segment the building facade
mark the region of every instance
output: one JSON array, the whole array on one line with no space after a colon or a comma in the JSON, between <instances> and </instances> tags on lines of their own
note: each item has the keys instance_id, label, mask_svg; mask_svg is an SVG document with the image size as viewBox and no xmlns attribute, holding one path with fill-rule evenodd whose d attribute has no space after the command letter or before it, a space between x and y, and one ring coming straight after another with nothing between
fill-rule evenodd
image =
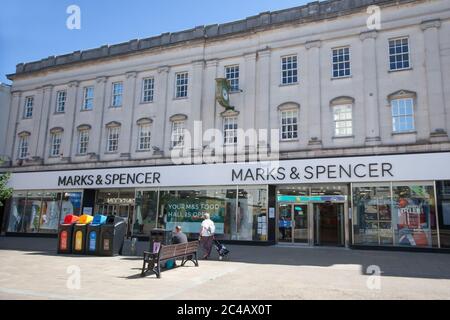
<instances>
[{"instance_id":1,"label":"building facade","mask_svg":"<svg viewBox=\"0 0 450 320\"><path fill-rule=\"evenodd\" d=\"M129 218L129 236L146 236L153 227L171 229L179 223L192 237L197 233L202 213L209 212L217 224L217 236L225 240L316 245L450 248L450 139L450 3L445 0L352 1L333 0L275 12L269 12L228 24L204 26L185 31L88 50L17 65L16 73L8 76L13 82L6 146L6 151L11 160L3 169L14 172L10 184L15 190L3 227L8 234L55 234L60 221L69 213L114 214ZM276 141L247 143L243 161L221 164L207 164L202 160L190 165L174 165L173 150L182 149L181 157L204 155L209 147L203 136L194 133L214 128L223 133L221 144L232 150L238 142L238 130L278 130ZM229 98L234 110L226 110L216 101L216 78L227 78L230 88ZM251 157L265 147L274 149L279 147L279 161L253 162ZM370 5L378 5L381 24L376 28L368 23L374 10Z\"/></svg>"},{"instance_id":2,"label":"building facade","mask_svg":"<svg viewBox=\"0 0 450 320\"><path fill-rule=\"evenodd\" d=\"M0 120L0 156L2 160L6 155L6 147L7 127L9 116L11 96L11 86L1 83L0 84L0 113L2 116Z\"/></svg>"}]
</instances>

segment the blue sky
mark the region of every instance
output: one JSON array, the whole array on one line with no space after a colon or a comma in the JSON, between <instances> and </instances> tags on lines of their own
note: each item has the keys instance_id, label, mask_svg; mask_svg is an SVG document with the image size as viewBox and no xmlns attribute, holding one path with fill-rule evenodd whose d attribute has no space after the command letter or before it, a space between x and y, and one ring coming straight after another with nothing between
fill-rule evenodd
<instances>
[{"instance_id":1,"label":"blue sky","mask_svg":"<svg viewBox=\"0 0 450 320\"><path fill-rule=\"evenodd\" d=\"M73 51L93 48L106 44L113 44L140 38L144 38L166 32L172 32L191 28L196 26L234 21L266 11L272 11L302 5L311 1L303 0L183 0L129 0L125 1L113 0L15 0L11 1L2 1L0 13L0 82L9 83L5 75L15 72L16 63L34 61L54 55L69 53ZM67 7L73 4L78 5L81 9L81 30L70 30L66 28L66 21L69 16L66 12Z\"/></svg>"}]
</instances>

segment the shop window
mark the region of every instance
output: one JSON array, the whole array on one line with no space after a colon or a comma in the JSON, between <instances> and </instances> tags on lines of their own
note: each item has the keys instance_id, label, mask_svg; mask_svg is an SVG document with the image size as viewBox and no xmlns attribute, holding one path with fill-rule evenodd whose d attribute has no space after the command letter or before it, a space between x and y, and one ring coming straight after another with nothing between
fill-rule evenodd
<instances>
[{"instance_id":1,"label":"shop window","mask_svg":"<svg viewBox=\"0 0 450 320\"><path fill-rule=\"evenodd\" d=\"M390 185L378 185L376 186L364 186L353 188L354 222L354 240L355 244L372 245L393 245L392 215L391 192Z\"/></svg>"},{"instance_id":2,"label":"shop window","mask_svg":"<svg viewBox=\"0 0 450 320\"><path fill-rule=\"evenodd\" d=\"M60 211L60 205L62 194L57 192L43 192L41 207L41 213L39 227L39 233L56 233L58 228L59 223Z\"/></svg>"},{"instance_id":3,"label":"shop window","mask_svg":"<svg viewBox=\"0 0 450 320\"><path fill-rule=\"evenodd\" d=\"M434 188L432 184L416 182L418 183L403 183L385 184L353 185L353 221L354 243L362 245L387 245L417 247L438 247Z\"/></svg>"},{"instance_id":4,"label":"shop window","mask_svg":"<svg viewBox=\"0 0 450 320\"><path fill-rule=\"evenodd\" d=\"M158 197L158 191L138 191L136 194L136 204L135 215L133 219L132 230L133 235L140 235L149 236L151 230L156 228Z\"/></svg>"},{"instance_id":5,"label":"shop window","mask_svg":"<svg viewBox=\"0 0 450 320\"><path fill-rule=\"evenodd\" d=\"M400 246L423 247L430 247L437 246L437 240L435 202L434 189L434 185L408 184L393 184L393 221L395 232L395 244Z\"/></svg>"},{"instance_id":6,"label":"shop window","mask_svg":"<svg viewBox=\"0 0 450 320\"><path fill-rule=\"evenodd\" d=\"M268 241L267 201L267 188L249 187L239 188L238 197L238 206L236 216L236 233L234 239L239 240Z\"/></svg>"}]
</instances>

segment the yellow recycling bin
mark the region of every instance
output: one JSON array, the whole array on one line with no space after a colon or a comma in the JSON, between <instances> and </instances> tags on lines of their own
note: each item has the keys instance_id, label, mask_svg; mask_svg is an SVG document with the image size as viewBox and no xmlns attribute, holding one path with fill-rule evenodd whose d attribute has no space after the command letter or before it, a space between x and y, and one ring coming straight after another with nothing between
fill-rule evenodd
<instances>
[{"instance_id":1,"label":"yellow recycling bin","mask_svg":"<svg viewBox=\"0 0 450 320\"><path fill-rule=\"evenodd\" d=\"M93 219L93 217L89 215L82 215L79 219L77 224L75 224L73 232L72 253L75 254L86 254L87 225L92 223Z\"/></svg>"}]
</instances>

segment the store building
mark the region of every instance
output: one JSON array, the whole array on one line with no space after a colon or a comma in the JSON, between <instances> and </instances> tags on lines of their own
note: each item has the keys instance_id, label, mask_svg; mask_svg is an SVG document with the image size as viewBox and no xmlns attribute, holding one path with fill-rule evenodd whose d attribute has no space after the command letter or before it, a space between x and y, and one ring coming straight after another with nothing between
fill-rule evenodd
<instances>
[{"instance_id":1,"label":"store building","mask_svg":"<svg viewBox=\"0 0 450 320\"><path fill-rule=\"evenodd\" d=\"M450 248L450 139L450 3L444 0L364 1L333 0L260 15L232 23L204 27L46 59L17 66L16 73L8 77L13 81L7 147L11 160L3 169L13 172L10 185L15 189L2 227L8 235L55 235L59 223L67 213L114 214L128 218L128 236L147 237L153 227L172 229L179 224L193 239L198 232L202 213L210 213L216 223L217 236L224 240L266 244L440 248ZM279 148L279 159L258 162L248 160L266 144L247 144L244 154L246 161L210 164L175 165L172 151L194 141L188 155L203 156L209 144L187 136L195 131L196 121L200 121L202 131L213 128L223 132L223 144L229 149L238 144L237 129L278 129L277 142L269 141L269 149ZM216 78L226 78L230 86L230 103L235 110L225 110L216 100ZM368 28L368 5L379 5L382 22L380 29Z\"/></svg>"}]
</instances>

